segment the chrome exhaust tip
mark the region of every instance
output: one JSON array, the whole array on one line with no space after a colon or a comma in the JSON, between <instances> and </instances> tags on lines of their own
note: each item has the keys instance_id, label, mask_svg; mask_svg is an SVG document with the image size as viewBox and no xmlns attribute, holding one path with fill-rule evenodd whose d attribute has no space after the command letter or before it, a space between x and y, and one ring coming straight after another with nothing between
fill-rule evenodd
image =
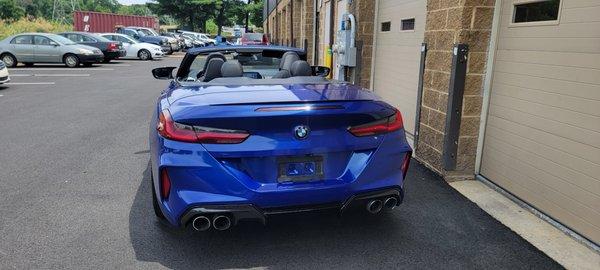
<instances>
[{"instance_id":1,"label":"chrome exhaust tip","mask_svg":"<svg viewBox=\"0 0 600 270\"><path fill-rule=\"evenodd\" d=\"M217 230L223 231L228 229L230 228L232 224L231 220L228 216L222 215L216 215L213 219L213 227Z\"/></svg>"},{"instance_id":2,"label":"chrome exhaust tip","mask_svg":"<svg viewBox=\"0 0 600 270\"><path fill-rule=\"evenodd\" d=\"M209 218L205 216L198 216L193 219L192 224L193 229L197 231L204 231L208 230L211 226L211 222Z\"/></svg>"},{"instance_id":3,"label":"chrome exhaust tip","mask_svg":"<svg viewBox=\"0 0 600 270\"><path fill-rule=\"evenodd\" d=\"M377 199L375 200L371 200L367 205L367 211L373 214L377 214L378 213L382 210L383 206L383 202L381 200Z\"/></svg>"},{"instance_id":4,"label":"chrome exhaust tip","mask_svg":"<svg viewBox=\"0 0 600 270\"><path fill-rule=\"evenodd\" d=\"M394 209L397 205L398 201L397 198L393 197L390 197L386 199L384 203L385 208L390 210Z\"/></svg>"}]
</instances>

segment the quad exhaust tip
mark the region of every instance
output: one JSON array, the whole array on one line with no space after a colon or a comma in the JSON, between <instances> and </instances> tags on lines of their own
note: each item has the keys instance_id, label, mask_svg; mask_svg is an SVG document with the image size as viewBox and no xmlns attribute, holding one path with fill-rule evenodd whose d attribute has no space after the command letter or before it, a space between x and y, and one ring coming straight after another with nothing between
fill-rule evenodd
<instances>
[{"instance_id":1,"label":"quad exhaust tip","mask_svg":"<svg viewBox=\"0 0 600 270\"><path fill-rule=\"evenodd\" d=\"M385 208L390 210L394 209L397 205L398 201L397 198L393 197L390 197L386 199L384 203Z\"/></svg>"},{"instance_id":2,"label":"quad exhaust tip","mask_svg":"<svg viewBox=\"0 0 600 270\"><path fill-rule=\"evenodd\" d=\"M377 214L378 213L382 210L383 206L383 202L381 200L377 199L376 199L368 202L367 207L367 211L373 214Z\"/></svg>"},{"instance_id":3,"label":"quad exhaust tip","mask_svg":"<svg viewBox=\"0 0 600 270\"><path fill-rule=\"evenodd\" d=\"M198 216L192 220L192 227L197 231L204 231L208 230L211 226L211 222L209 218L205 216Z\"/></svg>"},{"instance_id":4,"label":"quad exhaust tip","mask_svg":"<svg viewBox=\"0 0 600 270\"><path fill-rule=\"evenodd\" d=\"M228 216L224 215L216 215L213 219L213 227L217 230L222 231L226 230L230 228L232 224L231 220Z\"/></svg>"}]
</instances>

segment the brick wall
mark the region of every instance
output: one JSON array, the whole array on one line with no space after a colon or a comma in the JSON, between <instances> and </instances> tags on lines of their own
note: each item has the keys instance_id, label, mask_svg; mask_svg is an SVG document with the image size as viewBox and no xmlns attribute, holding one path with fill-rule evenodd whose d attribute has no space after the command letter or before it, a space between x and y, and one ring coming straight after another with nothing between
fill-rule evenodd
<instances>
[{"instance_id":1,"label":"brick wall","mask_svg":"<svg viewBox=\"0 0 600 270\"><path fill-rule=\"evenodd\" d=\"M424 88L422 100L420 131L417 153L417 157L433 170L443 175L449 180L472 178L474 174L474 170L481 109L483 80L485 71L487 52L489 45L493 15L494 0L428 0L425 40L428 44L428 51L424 77ZM448 92L451 68L452 51L454 43L464 43L469 45L468 66L465 88L457 158L457 166L455 171L444 171L442 167L442 153L448 98Z\"/></svg>"},{"instance_id":2,"label":"brick wall","mask_svg":"<svg viewBox=\"0 0 600 270\"><path fill-rule=\"evenodd\" d=\"M350 69L349 75L349 79L365 88L369 88L370 84L373 46L373 36L375 12L375 1L371 0L354 0L351 4L348 10L355 16L357 23L357 27L356 42L358 51L357 52L357 67Z\"/></svg>"}]
</instances>

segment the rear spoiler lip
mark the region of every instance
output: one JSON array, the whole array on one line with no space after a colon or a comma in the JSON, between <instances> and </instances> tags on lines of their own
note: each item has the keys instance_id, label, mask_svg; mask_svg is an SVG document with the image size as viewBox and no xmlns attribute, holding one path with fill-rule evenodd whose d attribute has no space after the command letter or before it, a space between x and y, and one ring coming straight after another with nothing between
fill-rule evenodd
<instances>
[{"instance_id":1,"label":"rear spoiler lip","mask_svg":"<svg viewBox=\"0 0 600 270\"><path fill-rule=\"evenodd\" d=\"M234 103L212 104L207 106L231 106L252 105L259 105L257 106L266 105L308 105L318 103L331 103L354 102L365 102L376 101L378 100L370 99L342 99L338 100L314 100L286 101L264 102L258 102L238 103Z\"/></svg>"}]
</instances>

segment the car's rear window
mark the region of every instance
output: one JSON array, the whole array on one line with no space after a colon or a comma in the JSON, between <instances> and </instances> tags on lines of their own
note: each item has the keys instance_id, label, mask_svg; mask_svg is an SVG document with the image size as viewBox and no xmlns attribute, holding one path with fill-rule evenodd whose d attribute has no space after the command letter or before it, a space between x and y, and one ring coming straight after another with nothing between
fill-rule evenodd
<instances>
[{"instance_id":1,"label":"car's rear window","mask_svg":"<svg viewBox=\"0 0 600 270\"><path fill-rule=\"evenodd\" d=\"M235 53L225 54L226 61L238 61L242 66L244 72L256 72L260 74L262 78L271 78L277 73L279 68L280 58L274 57L266 56L259 52L255 52L251 53ZM194 80L200 76L203 72L206 61L207 55L198 55L191 64L189 73L185 80Z\"/></svg>"}]
</instances>

